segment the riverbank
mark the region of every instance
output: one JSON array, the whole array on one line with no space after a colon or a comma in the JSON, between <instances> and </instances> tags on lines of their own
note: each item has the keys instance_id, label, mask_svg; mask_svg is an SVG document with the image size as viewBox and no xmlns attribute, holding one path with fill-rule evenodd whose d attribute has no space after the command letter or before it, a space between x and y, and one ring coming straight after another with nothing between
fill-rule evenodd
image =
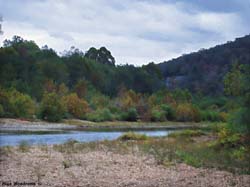
<instances>
[{"instance_id":1,"label":"riverbank","mask_svg":"<svg viewBox=\"0 0 250 187\"><path fill-rule=\"evenodd\" d=\"M169 139L154 139L143 141L129 141L125 142L117 141L112 141L96 142L84 144L73 141L68 142L62 145L46 146L30 146L25 144L15 147L9 147L1 148L0 180L1 184L6 183L14 184L15 182L32 183L41 186L83 186L108 187L112 186L117 187L162 187L170 187L174 186L179 187L195 187L206 186L215 187L219 186L224 187L232 186L241 187L248 187L250 180L250 175L243 175L206 167L197 168L189 165L183 162L178 162L173 159L172 161L168 160L163 161L160 156L162 156L160 152L150 153L149 149L147 150L149 143L154 143L153 147L157 149L158 145L168 152L163 153L168 159L171 154L169 145L166 142L176 145L170 137ZM206 141L209 140L201 136L198 141ZM158 141L165 141L163 144Z\"/></svg>"},{"instance_id":2,"label":"riverbank","mask_svg":"<svg viewBox=\"0 0 250 187\"><path fill-rule=\"evenodd\" d=\"M208 125L208 123L176 122L138 122L124 122L120 121L108 122L94 122L82 120L74 119L68 120L64 120L59 123L54 123L43 121L35 120L37 121L31 121L19 119L0 118L0 131L49 131L72 130L127 130L159 130L163 129L170 130L178 129L195 128L199 128L204 127Z\"/></svg>"}]
</instances>

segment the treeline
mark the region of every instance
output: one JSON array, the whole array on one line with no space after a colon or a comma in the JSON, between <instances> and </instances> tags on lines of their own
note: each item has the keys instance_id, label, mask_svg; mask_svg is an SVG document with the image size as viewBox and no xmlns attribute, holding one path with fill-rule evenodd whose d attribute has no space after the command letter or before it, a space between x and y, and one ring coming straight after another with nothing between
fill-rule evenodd
<instances>
[{"instance_id":1,"label":"treeline","mask_svg":"<svg viewBox=\"0 0 250 187\"><path fill-rule=\"evenodd\" d=\"M87 82L89 86L94 88L103 94L110 96L116 96L120 87L124 86L129 89L133 89L137 92L146 93L152 93L164 86L164 85L160 71L156 65L152 63L147 66L139 67L135 67L132 65L116 66L114 65L115 61L110 52L104 47L99 49L91 48L85 54L78 49L72 47L69 51L65 51L60 57L54 50L45 46L40 49L33 41L28 41L15 35L12 40L5 40L3 47L0 48L0 83L3 88L8 88L12 87L21 92L29 95L38 101L42 99L43 95L47 90L51 83L57 86L63 84L71 91L73 91L78 82L85 81Z\"/></svg>"}]
</instances>

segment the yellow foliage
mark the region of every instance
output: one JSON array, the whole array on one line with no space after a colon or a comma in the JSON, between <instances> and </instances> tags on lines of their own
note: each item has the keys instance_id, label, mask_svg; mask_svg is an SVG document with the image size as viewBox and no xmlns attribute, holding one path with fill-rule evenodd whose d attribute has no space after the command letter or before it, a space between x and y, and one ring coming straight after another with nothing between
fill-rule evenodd
<instances>
[{"instance_id":1,"label":"yellow foliage","mask_svg":"<svg viewBox=\"0 0 250 187\"><path fill-rule=\"evenodd\" d=\"M200 114L199 110L192 105L193 104L187 103L182 103L184 104L179 104L176 109L176 114L178 122L179 121L196 121L196 122L200 121Z\"/></svg>"},{"instance_id":2,"label":"yellow foliage","mask_svg":"<svg viewBox=\"0 0 250 187\"><path fill-rule=\"evenodd\" d=\"M120 101L121 103L121 107L125 109L131 108L132 107L136 107L136 106L139 102L141 95L136 93L132 90L129 90L127 91L121 95Z\"/></svg>"}]
</instances>

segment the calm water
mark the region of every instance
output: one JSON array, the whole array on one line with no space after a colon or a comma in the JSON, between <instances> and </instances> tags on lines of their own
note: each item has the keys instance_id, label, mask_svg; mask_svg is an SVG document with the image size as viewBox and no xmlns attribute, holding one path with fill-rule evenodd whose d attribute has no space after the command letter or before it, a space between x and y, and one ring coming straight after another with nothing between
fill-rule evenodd
<instances>
[{"instance_id":1,"label":"calm water","mask_svg":"<svg viewBox=\"0 0 250 187\"><path fill-rule=\"evenodd\" d=\"M82 142L100 141L103 140L113 140L117 138L123 134L125 132L117 131L108 132L80 131L66 131L68 132L44 134L40 134L34 133L36 134L14 133L1 133L0 136L0 146L4 146L8 145L12 146L21 144L20 143L20 142L25 141L29 143L34 145L39 144L60 144L72 139ZM158 130L156 131L136 131L136 133L145 134L148 136L165 136L174 131L164 130Z\"/></svg>"}]
</instances>

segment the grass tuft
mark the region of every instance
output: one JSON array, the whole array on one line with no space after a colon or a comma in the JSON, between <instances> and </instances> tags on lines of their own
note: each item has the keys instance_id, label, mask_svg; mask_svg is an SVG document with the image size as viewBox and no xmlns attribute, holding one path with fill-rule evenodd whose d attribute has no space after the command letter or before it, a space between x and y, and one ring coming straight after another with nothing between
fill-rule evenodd
<instances>
[{"instance_id":1,"label":"grass tuft","mask_svg":"<svg viewBox=\"0 0 250 187\"><path fill-rule=\"evenodd\" d=\"M132 132L129 132L125 133L118 138L118 140L125 141L134 140L138 141L142 140L141 141L149 139L149 137L144 134L140 134Z\"/></svg>"},{"instance_id":2,"label":"grass tuft","mask_svg":"<svg viewBox=\"0 0 250 187\"><path fill-rule=\"evenodd\" d=\"M24 140L20 142L18 148L21 152L28 152L30 150L30 146L28 142Z\"/></svg>"}]
</instances>

